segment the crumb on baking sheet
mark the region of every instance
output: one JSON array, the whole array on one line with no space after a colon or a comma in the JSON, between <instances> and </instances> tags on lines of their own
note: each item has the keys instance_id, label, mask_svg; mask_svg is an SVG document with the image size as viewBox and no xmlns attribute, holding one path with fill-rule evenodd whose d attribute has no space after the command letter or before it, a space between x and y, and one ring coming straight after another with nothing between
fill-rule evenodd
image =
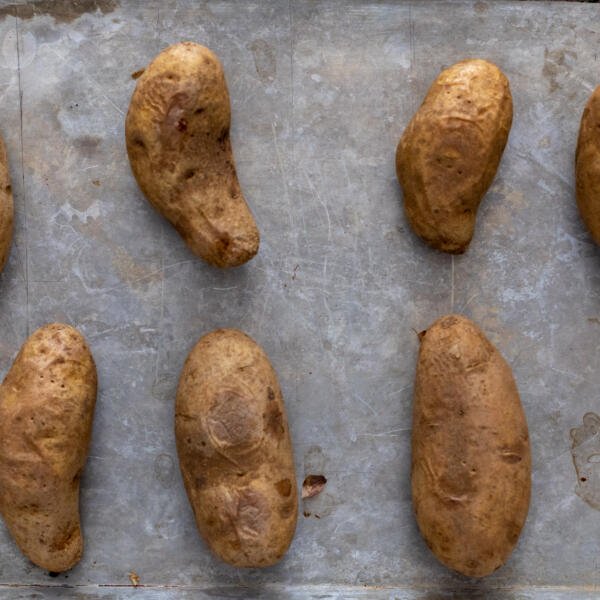
<instances>
[{"instance_id":1,"label":"crumb on baking sheet","mask_svg":"<svg viewBox=\"0 0 600 600\"><path fill-rule=\"evenodd\" d=\"M302 499L311 498L319 494L324 488L328 480L322 475L308 475L304 480L302 487Z\"/></svg>"}]
</instances>

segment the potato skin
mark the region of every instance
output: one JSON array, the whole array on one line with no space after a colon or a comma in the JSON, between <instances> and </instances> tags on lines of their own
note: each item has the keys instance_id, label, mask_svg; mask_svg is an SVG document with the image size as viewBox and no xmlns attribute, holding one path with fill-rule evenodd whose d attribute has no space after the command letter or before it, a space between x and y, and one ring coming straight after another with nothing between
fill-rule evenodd
<instances>
[{"instance_id":1,"label":"potato skin","mask_svg":"<svg viewBox=\"0 0 600 600\"><path fill-rule=\"evenodd\" d=\"M4 142L0 136L0 273L3 269L9 256L13 232L14 208L10 175L8 167L8 161Z\"/></svg>"},{"instance_id":2,"label":"potato skin","mask_svg":"<svg viewBox=\"0 0 600 600\"><path fill-rule=\"evenodd\" d=\"M454 254L464 253L472 239L478 207L497 171L512 123L512 99L507 78L494 64L480 59L460 61L442 72L431 86L422 104L400 139L396 154L397 175L403 190L405 213L415 233L434 248Z\"/></svg>"},{"instance_id":3,"label":"potato skin","mask_svg":"<svg viewBox=\"0 0 600 600\"><path fill-rule=\"evenodd\" d=\"M412 442L412 489L413 505L420 530L427 544L439 560L448 567L468 576L481 577L493 572L505 562L516 544L528 512L531 482L531 461L527 424L510 367L474 323L461 315L448 315L436 321L421 337L415 387Z\"/></svg>"},{"instance_id":4,"label":"potato skin","mask_svg":"<svg viewBox=\"0 0 600 600\"><path fill-rule=\"evenodd\" d=\"M218 58L207 48L191 42L183 42L168 47L157 56L138 79L126 119L126 145L133 173L141 189L153 206L172 223L194 253L214 265L221 267L237 266L251 259L258 252L259 234L254 219L242 194L236 173L230 140L230 102L224 74Z\"/></svg>"},{"instance_id":5,"label":"potato skin","mask_svg":"<svg viewBox=\"0 0 600 600\"><path fill-rule=\"evenodd\" d=\"M291 443L283 399L274 370L262 349L248 336L237 330L221 328L201 338L188 356L181 374L176 401L175 432L180 466L186 490L194 512L198 529L214 553L227 563L239 567L263 567L279 562L291 543L297 522L297 488Z\"/></svg>"},{"instance_id":6,"label":"potato skin","mask_svg":"<svg viewBox=\"0 0 600 600\"><path fill-rule=\"evenodd\" d=\"M97 387L96 369L91 353L82 335L75 329L67 325L55 323L44 326L33 333L24 344L0 387L0 511L8 528L20 549L35 564L49 571L60 572L70 569L81 559L83 545L79 513L79 480L88 454Z\"/></svg>"},{"instance_id":7,"label":"potato skin","mask_svg":"<svg viewBox=\"0 0 600 600\"><path fill-rule=\"evenodd\" d=\"M576 195L578 207L583 220L596 243L600 245L600 86L598 86L591 95L583 112L577 144L575 165L576 169Z\"/></svg>"}]
</instances>

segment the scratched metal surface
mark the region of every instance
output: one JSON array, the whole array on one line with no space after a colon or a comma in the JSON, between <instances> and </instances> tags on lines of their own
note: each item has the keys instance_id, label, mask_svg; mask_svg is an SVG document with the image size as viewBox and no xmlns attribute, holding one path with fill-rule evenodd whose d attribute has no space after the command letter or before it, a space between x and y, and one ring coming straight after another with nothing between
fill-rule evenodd
<instances>
[{"instance_id":1,"label":"scratched metal surface","mask_svg":"<svg viewBox=\"0 0 600 600\"><path fill-rule=\"evenodd\" d=\"M100 384L93 438L81 499L86 554L75 569L55 579L28 563L0 525L0 596L8 598L199 598L391 598L441 600L452 598L587 599L599 595L600 513L576 493L577 477L571 458L569 433L589 411L599 413L600 253L581 226L573 196L573 156L580 115L587 97L600 79L600 12L595 4L527 2L226 2L91 0L44 2L0 4L0 128L7 142L16 202L16 238L8 266L0 277L0 376L5 373L28 332L50 320L63 320L80 328L89 340L98 365ZM419 536L411 510L409 487L411 397L418 331L452 309L475 319L512 364L530 424L534 468L531 512L519 544L506 566L483 582L470 581L450 573L435 561ZM178 470L172 428L175 386L184 358L200 335L219 326L241 327L265 347L280 377L292 428L298 477L320 472L330 480L321 496L304 502L295 540L284 562L265 571L232 569L213 558L197 534ZM123 121L135 82L129 77L168 44L184 39L199 41L215 50L225 66L233 107L233 140L240 181L262 231L261 253L245 267L222 273L193 257L173 229L145 202L131 175L124 148ZM438 70L469 55L485 57L499 63L511 81L515 110L512 132L499 172L480 212L475 238L466 256L452 258L427 249L411 233L404 218L394 170L394 146ZM138 573L143 589L130 588L130 571Z\"/></svg>"}]
</instances>

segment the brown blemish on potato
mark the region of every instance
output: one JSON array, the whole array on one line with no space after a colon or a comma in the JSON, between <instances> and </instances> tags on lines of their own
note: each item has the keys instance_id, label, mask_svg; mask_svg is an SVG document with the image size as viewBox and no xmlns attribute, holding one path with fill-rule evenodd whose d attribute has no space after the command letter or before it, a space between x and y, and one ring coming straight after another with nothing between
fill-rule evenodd
<instances>
[{"instance_id":1,"label":"brown blemish on potato","mask_svg":"<svg viewBox=\"0 0 600 600\"><path fill-rule=\"evenodd\" d=\"M274 485L277 491L281 496L286 497L290 496L292 489L292 485L290 479L284 479L279 481Z\"/></svg>"},{"instance_id":2,"label":"brown blemish on potato","mask_svg":"<svg viewBox=\"0 0 600 600\"><path fill-rule=\"evenodd\" d=\"M249 398L233 390L225 390L217 395L206 417L207 430L214 446L223 450L247 451L252 449L262 441L261 418L256 409L256 404Z\"/></svg>"}]
</instances>

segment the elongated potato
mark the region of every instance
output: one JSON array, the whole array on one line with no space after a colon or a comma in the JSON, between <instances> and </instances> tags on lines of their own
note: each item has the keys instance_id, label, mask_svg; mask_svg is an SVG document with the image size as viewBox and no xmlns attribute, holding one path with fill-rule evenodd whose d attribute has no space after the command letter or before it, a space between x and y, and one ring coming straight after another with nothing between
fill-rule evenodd
<instances>
[{"instance_id":1,"label":"elongated potato","mask_svg":"<svg viewBox=\"0 0 600 600\"><path fill-rule=\"evenodd\" d=\"M600 85L594 91L588 101L582 115L576 153L576 197L580 213L595 242L600 245Z\"/></svg>"},{"instance_id":2,"label":"elongated potato","mask_svg":"<svg viewBox=\"0 0 600 600\"><path fill-rule=\"evenodd\" d=\"M451 315L439 319L422 335L416 375L412 443L412 497L418 525L429 547L443 564L467 576L482 577L494 571L504 563L516 544L528 512L531 481L531 463L527 424L510 368L498 351L472 322L463 316Z\"/></svg>"},{"instance_id":3,"label":"elongated potato","mask_svg":"<svg viewBox=\"0 0 600 600\"><path fill-rule=\"evenodd\" d=\"M512 99L507 78L495 65L482 59L462 61L441 72L429 90L424 101L404 132L397 147L396 159L397 175L403 190L405 212L414 231L428 244L440 250L451 253L464 253L472 239L478 207L496 173L508 136L512 121Z\"/></svg>"},{"instance_id":4,"label":"elongated potato","mask_svg":"<svg viewBox=\"0 0 600 600\"><path fill-rule=\"evenodd\" d=\"M209 49L190 41L172 45L160 53L145 70L139 79L131 101L126 120L126 145L133 173L144 194L154 207L173 224L194 253L214 265L221 267L237 266L251 259L258 251L259 233L251 213L242 194L236 173L230 140L230 101L223 71L219 60Z\"/></svg>"},{"instance_id":5,"label":"elongated potato","mask_svg":"<svg viewBox=\"0 0 600 600\"><path fill-rule=\"evenodd\" d=\"M10 253L13 231L14 208L10 175L8 165L8 161L4 141L0 137L0 271L2 271L6 263Z\"/></svg>"},{"instance_id":6,"label":"elongated potato","mask_svg":"<svg viewBox=\"0 0 600 600\"><path fill-rule=\"evenodd\" d=\"M80 560L83 548L79 511L79 481L88 454L97 387L97 375L92 355L82 335L69 325L54 323L38 329L26 341L0 387L0 512L20 549L36 565L53 572L67 571Z\"/></svg>"},{"instance_id":7,"label":"elongated potato","mask_svg":"<svg viewBox=\"0 0 600 600\"><path fill-rule=\"evenodd\" d=\"M261 567L274 564L282 558L292 540L297 520L297 488L289 430L282 396L275 373L265 353L251 338L236 330L222 328L201 338L188 357L181 374L177 395L175 425L177 447L182 475L199 531L215 554L229 564L240 567Z\"/></svg>"}]
</instances>

